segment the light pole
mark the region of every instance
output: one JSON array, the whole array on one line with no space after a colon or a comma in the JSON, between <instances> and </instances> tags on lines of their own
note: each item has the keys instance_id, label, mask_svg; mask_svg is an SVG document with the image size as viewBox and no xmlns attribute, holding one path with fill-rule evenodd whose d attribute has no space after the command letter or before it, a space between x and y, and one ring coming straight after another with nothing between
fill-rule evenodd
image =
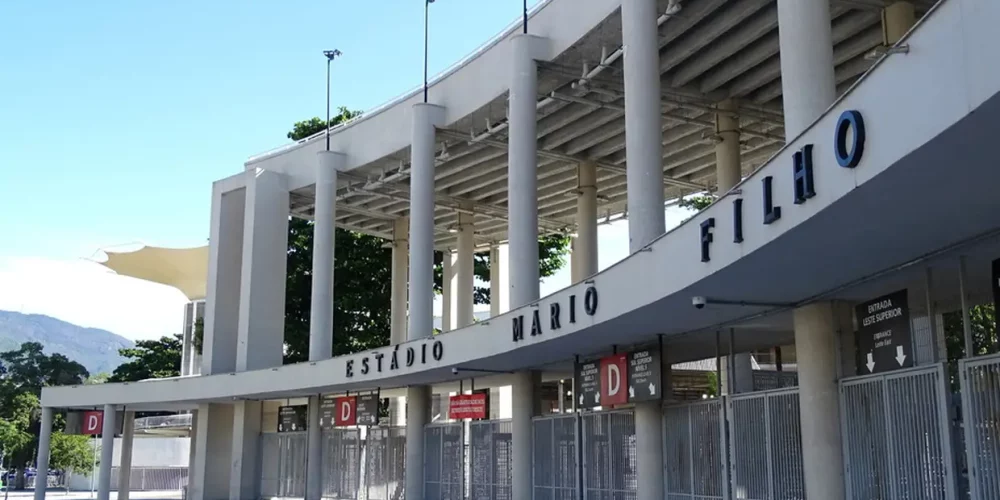
<instances>
[{"instance_id":1,"label":"light pole","mask_svg":"<svg viewBox=\"0 0 1000 500\"><path fill-rule=\"evenodd\" d=\"M523 0L523 20L522 24L523 28L523 33L526 34L528 33L528 17L527 12L528 14L527 0Z\"/></svg>"},{"instance_id":2,"label":"light pole","mask_svg":"<svg viewBox=\"0 0 1000 500\"><path fill-rule=\"evenodd\" d=\"M327 50L322 52L327 59L327 77L326 100L326 151L330 151L330 74L332 61L337 57L341 55L340 51L336 49L332 50Z\"/></svg>"},{"instance_id":3,"label":"light pole","mask_svg":"<svg viewBox=\"0 0 1000 500\"><path fill-rule=\"evenodd\" d=\"M436 0L425 0L424 33L424 50L423 95L423 102L428 103L428 50L429 40L428 36L429 30L429 5Z\"/></svg>"}]
</instances>

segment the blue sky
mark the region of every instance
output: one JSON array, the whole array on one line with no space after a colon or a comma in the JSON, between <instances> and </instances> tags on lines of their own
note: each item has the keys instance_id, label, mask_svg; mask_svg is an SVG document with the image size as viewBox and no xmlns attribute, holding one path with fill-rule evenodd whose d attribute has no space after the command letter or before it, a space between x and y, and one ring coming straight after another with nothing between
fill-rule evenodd
<instances>
[{"instance_id":1,"label":"blue sky","mask_svg":"<svg viewBox=\"0 0 1000 500\"><path fill-rule=\"evenodd\" d=\"M366 111L420 85L422 79L423 0L322 1L150 0L104 0L93 2L38 0L0 3L0 154L0 308L48 314L88 326L103 327L135 339L176 331L183 297L169 289L107 274L103 268L81 259L100 258L97 249L138 242L175 247L202 245L207 241L211 182L240 171L247 157L286 143L285 135L295 121L325 114L325 49L338 48L344 55L334 63L333 104ZM432 76L471 52L520 17L520 0L438 0L431 6L429 67ZM568 275L545 284L543 294L565 285Z\"/></svg>"}]
</instances>

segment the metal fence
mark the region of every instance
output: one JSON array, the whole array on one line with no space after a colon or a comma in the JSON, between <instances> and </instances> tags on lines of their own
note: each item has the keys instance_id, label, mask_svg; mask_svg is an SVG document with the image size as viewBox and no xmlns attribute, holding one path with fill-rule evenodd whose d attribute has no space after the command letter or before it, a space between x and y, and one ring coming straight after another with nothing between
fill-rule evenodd
<instances>
[{"instance_id":1,"label":"metal fence","mask_svg":"<svg viewBox=\"0 0 1000 500\"><path fill-rule=\"evenodd\" d=\"M847 498L862 500L888 500L903 499L952 500L957 497L948 413L948 393L946 371L944 364L934 364L889 373L846 378L840 381L842 439L844 451Z\"/></svg>"},{"instance_id":2,"label":"metal fence","mask_svg":"<svg viewBox=\"0 0 1000 500\"><path fill-rule=\"evenodd\" d=\"M298 433L270 433L261 435L261 474L260 493L263 498L285 498L304 497L307 449L307 438L304 432Z\"/></svg>"},{"instance_id":3,"label":"metal fence","mask_svg":"<svg viewBox=\"0 0 1000 500\"><path fill-rule=\"evenodd\" d=\"M322 467L323 497L338 500L354 500L358 498L359 487L361 483L362 455L362 445L360 429L348 428L323 429L321 437L322 441L321 455L322 459Z\"/></svg>"},{"instance_id":4,"label":"metal fence","mask_svg":"<svg viewBox=\"0 0 1000 500\"><path fill-rule=\"evenodd\" d=\"M469 500L512 500L511 477L512 439L512 425L510 420L486 420L469 422Z\"/></svg>"},{"instance_id":5,"label":"metal fence","mask_svg":"<svg viewBox=\"0 0 1000 500\"><path fill-rule=\"evenodd\" d=\"M753 391L761 391L795 387L798 386L798 376L797 372L760 370L753 370Z\"/></svg>"},{"instance_id":6,"label":"metal fence","mask_svg":"<svg viewBox=\"0 0 1000 500\"><path fill-rule=\"evenodd\" d=\"M464 462L464 438L463 423L454 423L430 424L424 428L424 442L425 498L440 500L464 500L465 471Z\"/></svg>"},{"instance_id":7,"label":"metal fence","mask_svg":"<svg viewBox=\"0 0 1000 500\"><path fill-rule=\"evenodd\" d=\"M179 490L188 483L188 467L138 467L132 466L129 477L129 491L156 491ZM119 466L113 466L111 472L111 484L113 489L117 488L121 471Z\"/></svg>"},{"instance_id":8,"label":"metal fence","mask_svg":"<svg viewBox=\"0 0 1000 500\"><path fill-rule=\"evenodd\" d=\"M368 429L364 452L365 456L364 485L365 500L400 500L404 498L405 484L405 427L375 427Z\"/></svg>"},{"instance_id":9,"label":"metal fence","mask_svg":"<svg viewBox=\"0 0 1000 500\"><path fill-rule=\"evenodd\" d=\"M578 500L578 449L577 430L579 422L579 414L534 418L533 423L533 500Z\"/></svg>"},{"instance_id":10,"label":"metal fence","mask_svg":"<svg viewBox=\"0 0 1000 500\"><path fill-rule=\"evenodd\" d=\"M630 410L592 413L582 415L583 469L583 499L588 500L631 500L636 498L637 477L636 462L635 421L634 413Z\"/></svg>"},{"instance_id":11,"label":"metal fence","mask_svg":"<svg viewBox=\"0 0 1000 500\"><path fill-rule=\"evenodd\" d=\"M800 500L805 498L798 388L790 388L728 396L730 429L732 498L752 500Z\"/></svg>"},{"instance_id":12,"label":"metal fence","mask_svg":"<svg viewBox=\"0 0 1000 500\"><path fill-rule=\"evenodd\" d=\"M665 491L667 500L721 500L726 498L726 455L722 437L725 431L722 402L717 400L686 404L665 406L663 420L664 432Z\"/></svg>"},{"instance_id":13,"label":"metal fence","mask_svg":"<svg viewBox=\"0 0 1000 500\"><path fill-rule=\"evenodd\" d=\"M1000 498L1000 355L989 356L962 360L959 365L962 388L962 410L969 481L973 499L987 499Z\"/></svg>"}]
</instances>

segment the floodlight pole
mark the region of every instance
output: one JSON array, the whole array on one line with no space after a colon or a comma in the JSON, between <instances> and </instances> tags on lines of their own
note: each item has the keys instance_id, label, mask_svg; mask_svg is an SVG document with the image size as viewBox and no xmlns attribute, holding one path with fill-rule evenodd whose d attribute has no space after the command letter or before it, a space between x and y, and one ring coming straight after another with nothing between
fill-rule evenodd
<instances>
[{"instance_id":1,"label":"floodlight pole","mask_svg":"<svg viewBox=\"0 0 1000 500\"><path fill-rule=\"evenodd\" d=\"M330 86L331 64L335 58L341 55L340 51L336 49L332 50L327 50L323 52L324 55L327 59L327 76L326 99L326 151L330 151Z\"/></svg>"},{"instance_id":2,"label":"floodlight pole","mask_svg":"<svg viewBox=\"0 0 1000 500\"><path fill-rule=\"evenodd\" d=\"M426 0L425 3L424 30L424 56L423 79L423 102L428 103L428 58L429 36L429 5L435 1L433 0Z\"/></svg>"},{"instance_id":3,"label":"floodlight pole","mask_svg":"<svg viewBox=\"0 0 1000 500\"><path fill-rule=\"evenodd\" d=\"M526 34L528 33L528 13L527 0L523 0L523 20L522 24L523 28L523 33Z\"/></svg>"}]
</instances>

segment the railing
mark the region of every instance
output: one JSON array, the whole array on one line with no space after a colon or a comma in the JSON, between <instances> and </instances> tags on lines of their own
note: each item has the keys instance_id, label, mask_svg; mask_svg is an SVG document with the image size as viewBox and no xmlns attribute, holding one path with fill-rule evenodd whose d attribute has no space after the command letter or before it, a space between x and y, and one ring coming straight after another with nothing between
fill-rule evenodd
<instances>
[{"instance_id":1,"label":"railing","mask_svg":"<svg viewBox=\"0 0 1000 500\"><path fill-rule=\"evenodd\" d=\"M803 499L805 495L798 389L793 388L733 395L729 397L729 423L730 427L732 476L732 498L754 500Z\"/></svg>"},{"instance_id":2,"label":"railing","mask_svg":"<svg viewBox=\"0 0 1000 500\"><path fill-rule=\"evenodd\" d=\"M667 500L722 500L726 498L726 452L722 438L725 431L725 421L723 417L723 404L719 399L702 402L666 406L663 413L664 439L663 453L666 470L665 492Z\"/></svg>"},{"instance_id":3,"label":"railing","mask_svg":"<svg viewBox=\"0 0 1000 500\"><path fill-rule=\"evenodd\" d=\"M962 387L962 410L967 461L971 494L974 499L1000 498L1000 354L961 360L959 367Z\"/></svg>"}]
</instances>

